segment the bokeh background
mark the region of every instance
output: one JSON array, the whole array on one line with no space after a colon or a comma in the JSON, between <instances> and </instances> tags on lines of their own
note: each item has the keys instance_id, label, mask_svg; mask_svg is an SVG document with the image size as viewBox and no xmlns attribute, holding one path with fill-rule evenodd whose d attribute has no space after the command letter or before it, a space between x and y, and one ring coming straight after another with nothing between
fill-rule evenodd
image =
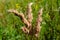
<instances>
[{"instance_id":1,"label":"bokeh background","mask_svg":"<svg viewBox=\"0 0 60 40\"><path fill-rule=\"evenodd\" d=\"M60 0L0 0L0 40L32 40L30 39L35 40L60 40ZM41 7L45 10L43 10L43 16L42 14L43 20L41 24L41 28L42 27L41 31L39 35L40 37L37 39L34 37L29 36L23 33L21 29L21 27L25 24L23 23L22 23L21 19L13 14L14 13L8 13L7 10L11 9L15 9L19 11L19 12L23 12L25 15L26 13L27 4L29 3L32 2L33 3L32 8L33 12L32 10L33 16L34 18L32 22L33 26L36 26L33 24L37 23L35 22L37 17L38 11Z\"/></svg>"}]
</instances>

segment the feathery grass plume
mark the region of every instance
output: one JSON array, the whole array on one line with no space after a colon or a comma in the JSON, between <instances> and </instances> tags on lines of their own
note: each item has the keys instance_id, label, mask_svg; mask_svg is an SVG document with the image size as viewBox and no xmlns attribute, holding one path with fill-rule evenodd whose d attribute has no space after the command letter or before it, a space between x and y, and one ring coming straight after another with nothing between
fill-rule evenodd
<instances>
[{"instance_id":1,"label":"feathery grass plume","mask_svg":"<svg viewBox=\"0 0 60 40\"><path fill-rule=\"evenodd\" d=\"M12 9L8 10L8 12L11 12L14 13L17 16L20 17L22 21L24 24L27 24L21 28L24 33L32 35L31 34L34 34L35 36L38 37L38 35L41 29L41 27L40 26L42 21L42 11L43 11L43 8L41 8L38 13L38 17L36 21L36 24L34 30L31 22L32 22L32 19L33 19L33 15L32 15L32 8L31 7L33 3L29 3L27 7L27 19L25 18L23 13L19 13L17 10ZM30 33L32 33L30 34ZM34 32L34 33L33 33Z\"/></svg>"},{"instance_id":2,"label":"feathery grass plume","mask_svg":"<svg viewBox=\"0 0 60 40\"><path fill-rule=\"evenodd\" d=\"M41 8L38 13L38 17L36 21L35 33L35 36L38 37L38 35L41 29L41 25L40 27L42 20L42 14L43 8Z\"/></svg>"},{"instance_id":3,"label":"feathery grass plume","mask_svg":"<svg viewBox=\"0 0 60 40\"><path fill-rule=\"evenodd\" d=\"M29 3L27 7L27 18L30 24L32 21L33 17L32 12L32 8L31 7L33 3Z\"/></svg>"},{"instance_id":4,"label":"feathery grass plume","mask_svg":"<svg viewBox=\"0 0 60 40\"><path fill-rule=\"evenodd\" d=\"M8 12L14 13L15 15L21 18L22 22L26 24L28 28L29 24L29 23L24 16L24 14L23 13L19 13L18 11L13 9L9 9Z\"/></svg>"}]
</instances>

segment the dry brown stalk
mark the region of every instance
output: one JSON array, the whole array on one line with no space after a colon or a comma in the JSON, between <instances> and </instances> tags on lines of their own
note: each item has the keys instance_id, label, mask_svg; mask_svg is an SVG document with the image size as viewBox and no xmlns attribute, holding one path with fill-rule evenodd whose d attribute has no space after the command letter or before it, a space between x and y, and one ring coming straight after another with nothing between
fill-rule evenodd
<instances>
[{"instance_id":1,"label":"dry brown stalk","mask_svg":"<svg viewBox=\"0 0 60 40\"><path fill-rule=\"evenodd\" d=\"M25 26L21 28L24 33L28 33L29 35L29 31Z\"/></svg>"},{"instance_id":2,"label":"dry brown stalk","mask_svg":"<svg viewBox=\"0 0 60 40\"><path fill-rule=\"evenodd\" d=\"M25 17L23 13L19 13L17 10L11 9L7 11L10 12L11 12L15 14L15 15L20 17L22 21L22 22L26 24L23 28L22 26L22 31L25 33L30 34L30 33L35 35L37 38L41 29L41 25L40 27L42 20L42 14L43 8L40 9L38 13L38 17L36 21L35 28L33 30L32 22L31 24L33 17L32 12L32 8L31 7L33 3L29 3L27 7L27 20ZM32 33L33 32L35 33Z\"/></svg>"}]
</instances>

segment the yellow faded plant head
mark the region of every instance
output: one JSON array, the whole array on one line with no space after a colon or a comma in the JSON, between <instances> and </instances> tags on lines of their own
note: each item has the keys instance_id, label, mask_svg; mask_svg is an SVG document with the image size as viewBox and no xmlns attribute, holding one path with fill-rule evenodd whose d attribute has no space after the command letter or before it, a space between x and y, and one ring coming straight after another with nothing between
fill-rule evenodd
<instances>
[{"instance_id":1,"label":"yellow faded plant head","mask_svg":"<svg viewBox=\"0 0 60 40\"><path fill-rule=\"evenodd\" d=\"M20 6L19 4L16 4L16 7L17 9L21 7Z\"/></svg>"}]
</instances>

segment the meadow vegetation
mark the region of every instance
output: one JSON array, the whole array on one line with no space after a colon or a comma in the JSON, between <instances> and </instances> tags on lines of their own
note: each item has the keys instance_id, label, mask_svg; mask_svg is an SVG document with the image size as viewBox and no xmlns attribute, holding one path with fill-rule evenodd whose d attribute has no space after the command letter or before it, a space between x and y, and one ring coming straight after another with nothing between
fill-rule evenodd
<instances>
[{"instance_id":1,"label":"meadow vegetation","mask_svg":"<svg viewBox=\"0 0 60 40\"><path fill-rule=\"evenodd\" d=\"M60 0L0 0L0 40L60 40ZM10 9L15 9L19 12L23 12L25 16L26 14L27 4L31 2L33 3L32 8L33 18L32 23L34 27L36 23L36 19L38 16L37 17L38 13L37 15L39 9L42 8L43 8L43 12L42 16L43 20L42 19L41 28L42 26L40 33L39 34L39 38L38 39L35 37L33 37L29 35L26 35L23 31L22 33L21 27L25 25L18 16L16 16L12 13L10 13L6 12Z\"/></svg>"}]
</instances>

